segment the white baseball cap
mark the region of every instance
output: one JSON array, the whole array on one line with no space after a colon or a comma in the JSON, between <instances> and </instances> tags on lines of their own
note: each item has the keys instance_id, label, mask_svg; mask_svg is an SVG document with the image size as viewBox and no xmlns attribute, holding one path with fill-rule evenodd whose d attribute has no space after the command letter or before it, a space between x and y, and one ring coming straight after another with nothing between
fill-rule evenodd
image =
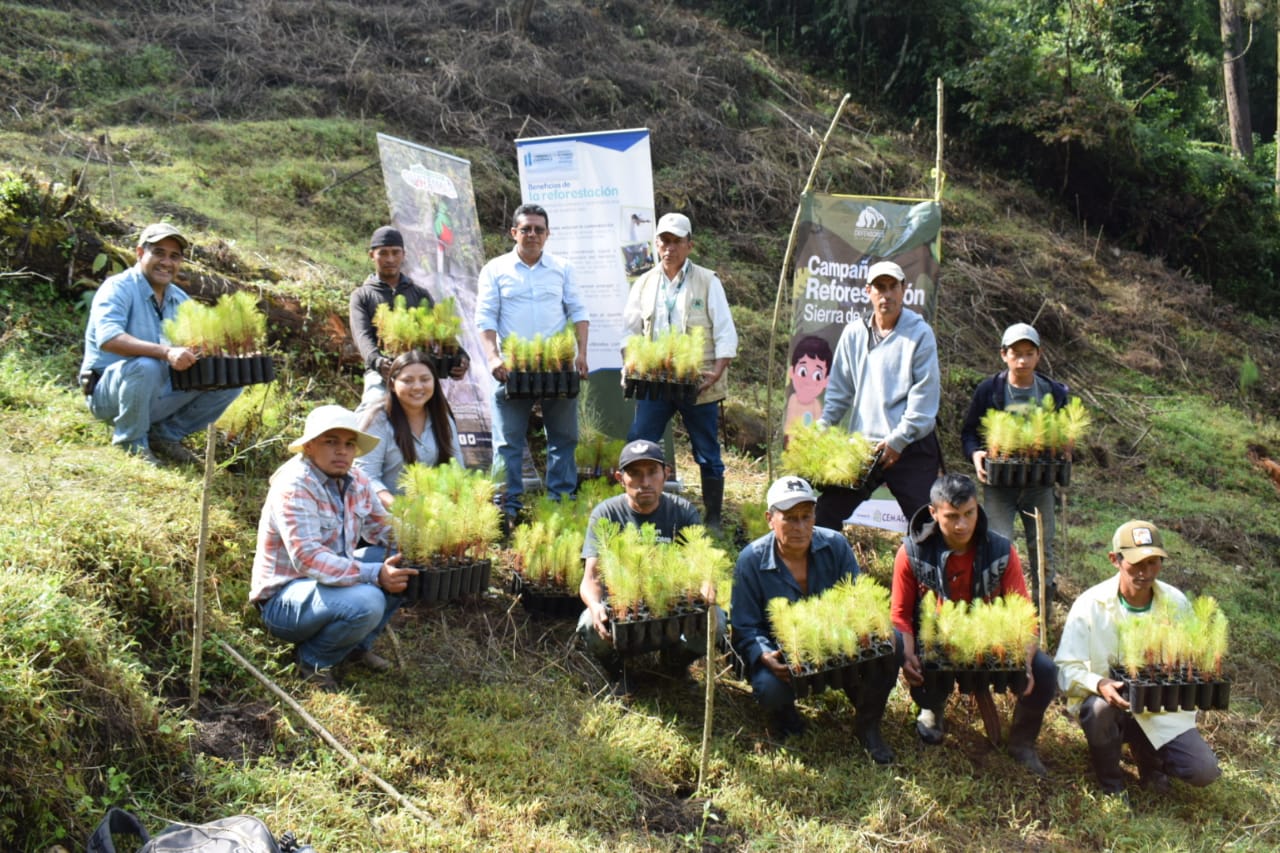
<instances>
[{"instance_id":1,"label":"white baseball cap","mask_svg":"<svg viewBox=\"0 0 1280 853\"><path fill-rule=\"evenodd\" d=\"M679 213L667 213L660 218L655 229L655 234L670 233L680 238L691 236L691 224L688 217Z\"/></svg>"}]
</instances>

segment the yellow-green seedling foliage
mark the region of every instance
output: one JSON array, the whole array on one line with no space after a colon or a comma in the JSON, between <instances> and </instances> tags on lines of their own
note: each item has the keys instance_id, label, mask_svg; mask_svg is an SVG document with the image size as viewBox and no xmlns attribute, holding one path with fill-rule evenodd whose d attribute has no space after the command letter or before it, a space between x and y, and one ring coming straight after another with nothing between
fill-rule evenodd
<instances>
[{"instance_id":1,"label":"yellow-green seedling foliage","mask_svg":"<svg viewBox=\"0 0 1280 853\"><path fill-rule=\"evenodd\" d=\"M222 295L212 307L191 299L181 302L174 318L164 321L162 328L165 338L174 345L190 347L207 356L241 356L260 352L265 344L266 334L266 318L258 308L256 299L244 290Z\"/></svg>"},{"instance_id":2,"label":"yellow-green seedling foliage","mask_svg":"<svg viewBox=\"0 0 1280 853\"><path fill-rule=\"evenodd\" d=\"M461 329L461 321L457 314L456 300L450 297L433 306L422 304L410 309L403 295L397 295L392 304L382 303L376 309L373 322L377 331L381 348L393 357L415 349L427 352L456 350Z\"/></svg>"},{"instance_id":3,"label":"yellow-green seedling foliage","mask_svg":"<svg viewBox=\"0 0 1280 853\"><path fill-rule=\"evenodd\" d=\"M839 427L808 424L795 426L781 457L781 469L806 479L816 485L849 485L859 483L866 475L872 463L875 444L860 433L850 433Z\"/></svg>"},{"instance_id":4,"label":"yellow-green seedling foliage","mask_svg":"<svg viewBox=\"0 0 1280 853\"><path fill-rule=\"evenodd\" d=\"M728 554L716 546L702 525L682 528L675 543L660 541L655 527L650 524L621 526L607 519L597 522L595 534L599 547L599 571L608 590L609 603L616 616L629 618L642 611L655 618L668 615L680 604L704 601L706 592L716 589L717 601L729 581L732 564Z\"/></svg>"},{"instance_id":5,"label":"yellow-green seedling foliage","mask_svg":"<svg viewBox=\"0 0 1280 853\"><path fill-rule=\"evenodd\" d=\"M1111 664L1122 667L1133 677L1146 668L1167 675L1183 673L1189 678L1197 671L1204 675L1221 676L1223 659L1228 649L1228 621L1213 596L1188 597L1188 607L1180 607L1159 596L1149 612L1130 616L1118 623L1118 659Z\"/></svg>"},{"instance_id":6,"label":"yellow-green seedling foliage","mask_svg":"<svg viewBox=\"0 0 1280 853\"><path fill-rule=\"evenodd\" d=\"M454 459L448 465L432 466L417 464L406 466L400 481L402 492L393 503L391 513L397 544L407 563L424 565L443 557L482 556L487 546L500 537L500 513L493 501L495 485L483 472L466 470Z\"/></svg>"},{"instance_id":7,"label":"yellow-green seedling foliage","mask_svg":"<svg viewBox=\"0 0 1280 853\"><path fill-rule=\"evenodd\" d=\"M995 460L1021 457L1039 457L1046 454L1056 457L1071 452L1077 443L1087 432L1092 423L1091 417L1079 398L1072 398L1060 409L1056 409L1052 396L1047 393L1039 403L1024 411L989 409L981 419L980 430L984 438L988 455Z\"/></svg>"},{"instance_id":8,"label":"yellow-green seedling foliage","mask_svg":"<svg viewBox=\"0 0 1280 853\"><path fill-rule=\"evenodd\" d=\"M788 664L797 672L803 665L820 666L842 658L852 658L876 640L892 639L889 590L866 574L853 578L845 578L820 594L799 599L793 602L781 597L773 599L766 605L772 634L785 654Z\"/></svg>"},{"instance_id":9,"label":"yellow-green seedling foliage","mask_svg":"<svg viewBox=\"0 0 1280 853\"><path fill-rule=\"evenodd\" d=\"M1035 606L1024 596L1011 594L995 598L991 602L979 601L971 603L947 599L939 603L934 592L928 591L919 604L919 652L928 656L942 658L956 665L971 665L991 659L999 663L1012 665L1024 660L1027 650L1036 643L1038 622Z\"/></svg>"}]
</instances>

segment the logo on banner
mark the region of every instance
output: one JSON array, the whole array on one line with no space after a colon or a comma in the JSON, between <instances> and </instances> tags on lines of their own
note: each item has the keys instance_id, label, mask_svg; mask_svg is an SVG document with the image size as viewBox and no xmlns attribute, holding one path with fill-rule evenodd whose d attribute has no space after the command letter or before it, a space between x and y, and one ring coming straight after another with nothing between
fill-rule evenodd
<instances>
[{"instance_id":1,"label":"logo on banner","mask_svg":"<svg viewBox=\"0 0 1280 853\"><path fill-rule=\"evenodd\" d=\"M575 170L575 158L574 149L570 146L561 148L534 150L526 150L523 156L523 164L528 175L562 172L571 172Z\"/></svg>"},{"instance_id":2,"label":"logo on banner","mask_svg":"<svg viewBox=\"0 0 1280 853\"><path fill-rule=\"evenodd\" d=\"M873 207L867 206L860 213L855 223L854 232L855 237L867 239L878 239L883 237L888 224L885 216Z\"/></svg>"},{"instance_id":3,"label":"logo on banner","mask_svg":"<svg viewBox=\"0 0 1280 853\"><path fill-rule=\"evenodd\" d=\"M453 181L448 175L427 168L421 164L415 164L401 171L401 176L406 184L419 190L424 190L433 195L441 196L451 199L458 199L458 193Z\"/></svg>"}]
</instances>

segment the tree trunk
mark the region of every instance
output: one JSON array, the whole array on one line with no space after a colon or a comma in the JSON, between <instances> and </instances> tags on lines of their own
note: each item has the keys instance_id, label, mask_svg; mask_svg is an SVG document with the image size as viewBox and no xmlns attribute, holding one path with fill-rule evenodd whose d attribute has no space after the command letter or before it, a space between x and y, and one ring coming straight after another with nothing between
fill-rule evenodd
<instances>
[{"instance_id":1,"label":"tree trunk","mask_svg":"<svg viewBox=\"0 0 1280 853\"><path fill-rule=\"evenodd\" d=\"M1234 155L1248 159L1252 154L1252 135L1245 65L1241 41L1241 24L1237 0L1219 0L1220 10L1220 30L1223 58L1224 86L1224 99L1226 103L1230 139Z\"/></svg>"}]
</instances>

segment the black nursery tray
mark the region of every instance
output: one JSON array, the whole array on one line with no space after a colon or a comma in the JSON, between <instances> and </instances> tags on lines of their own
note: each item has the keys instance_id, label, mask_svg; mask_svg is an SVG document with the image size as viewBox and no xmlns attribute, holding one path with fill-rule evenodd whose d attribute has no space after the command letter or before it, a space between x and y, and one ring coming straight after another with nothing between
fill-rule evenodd
<instances>
[{"instance_id":1,"label":"black nursery tray","mask_svg":"<svg viewBox=\"0 0 1280 853\"><path fill-rule=\"evenodd\" d=\"M700 633L706 629L707 609L705 605L695 605L663 617L643 617L622 619L611 615L610 626L614 647L620 654L632 655L645 653L680 644L682 636Z\"/></svg>"},{"instance_id":2,"label":"black nursery tray","mask_svg":"<svg viewBox=\"0 0 1280 853\"><path fill-rule=\"evenodd\" d=\"M559 586L533 583L518 571L514 571L508 591L519 598L522 605L531 615L550 618L578 619L585 606L578 594Z\"/></svg>"},{"instance_id":3,"label":"black nursery tray","mask_svg":"<svg viewBox=\"0 0 1280 853\"><path fill-rule=\"evenodd\" d=\"M576 398L580 391L581 379L575 368L556 371L509 371L507 380L505 384L507 397L511 399L544 398Z\"/></svg>"},{"instance_id":4,"label":"black nursery tray","mask_svg":"<svg viewBox=\"0 0 1280 853\"><path fill-rule=\"evenodd\" d=\"M695 382L677 382L662 380L656 380L627 376L624 383L624 398L630 399L659 401L692 404L697 401L699 384Z\"/></svg>"},{"instance_id":5,"label":"black nursery tray","mask_svg":"<svg viewBox=\"0 0 1280 853\"><path fill-rule=\"evenodd\" d=\"M980 665L958 665L944 658L925 660L923 664L924 687L928 690L949 693L953 686L958 688L961 693L968 694L989 690L999 693L1007 690L1019 696L1027 687L1027 676L1024 662L1002 663L995 661Z\"/></svg>"},{"instance_id":6,"label":"black nursery tray","mask_svg":"<svg viewBox=\"0 0 1280 853\"><path fill-rule=\"evenodd\" d=\"M1141 673L1132 677L1123 668L1112 668L1110 677L1126 684L1122 694L1129 703L1131 713L1207 710L1227 710L1229 706L1231 680L1192 671L1192 676L1187 678L1184 673L1175 674Z\"/></svg>"},{"instance_id":7,"label":"black nursery tray","mask_svg":"<svg viewBox=\"0 0 1280 853\"><path fill-rule=\"evenodd\" d=\"M403 596L406 604L427 604L444 602L466 596L477 596L488 588L491 575L491 560L486 558L481 560L459 559L442 560L423 566L405 566L419 569L418 574L410 577L409 583Z\"/></svg>"},{"instance_id":8,"label":"black nursery tray","mask_svg":"<svg viewBox=\"0 0 1280 853\"><path fill-rule=\"evenodd\" d=\"M988 459L983 461L988 481L992 486L1009 486L1030 487L1060 485L1065 487L1070 484L1073 463L1068 459L1047 458L1031 459L1023 458L1001 459Z\"/></svg>"},{"instance_id":9,"label":"black nursery tray","mask_svg":"<svg viewBox=\"0 0 1280 853\"><path fill-rule=\"evenodd\" d=\"M170 368L171 383L174 390L206 390L235 387L272 382L276 376L273 358L268 355L248 356L206 356L199 358L193 366L181 371Z\"/></svg>"},{"instance_id":10,"label":"black nursery tray","mask_svg":"<svg viewBox=\"0 0 1280 853\"><path fill-rule=\"evenodd\" d=\"M796 698L802 698L820 693L827 689L842 690L854 690L862 683L880 677L891 677L896 667L893 642L877 640L853 658L841 657L829 660L820 665L804 664L791 667L791 682Z\"/></svg>"}]
</instances>

